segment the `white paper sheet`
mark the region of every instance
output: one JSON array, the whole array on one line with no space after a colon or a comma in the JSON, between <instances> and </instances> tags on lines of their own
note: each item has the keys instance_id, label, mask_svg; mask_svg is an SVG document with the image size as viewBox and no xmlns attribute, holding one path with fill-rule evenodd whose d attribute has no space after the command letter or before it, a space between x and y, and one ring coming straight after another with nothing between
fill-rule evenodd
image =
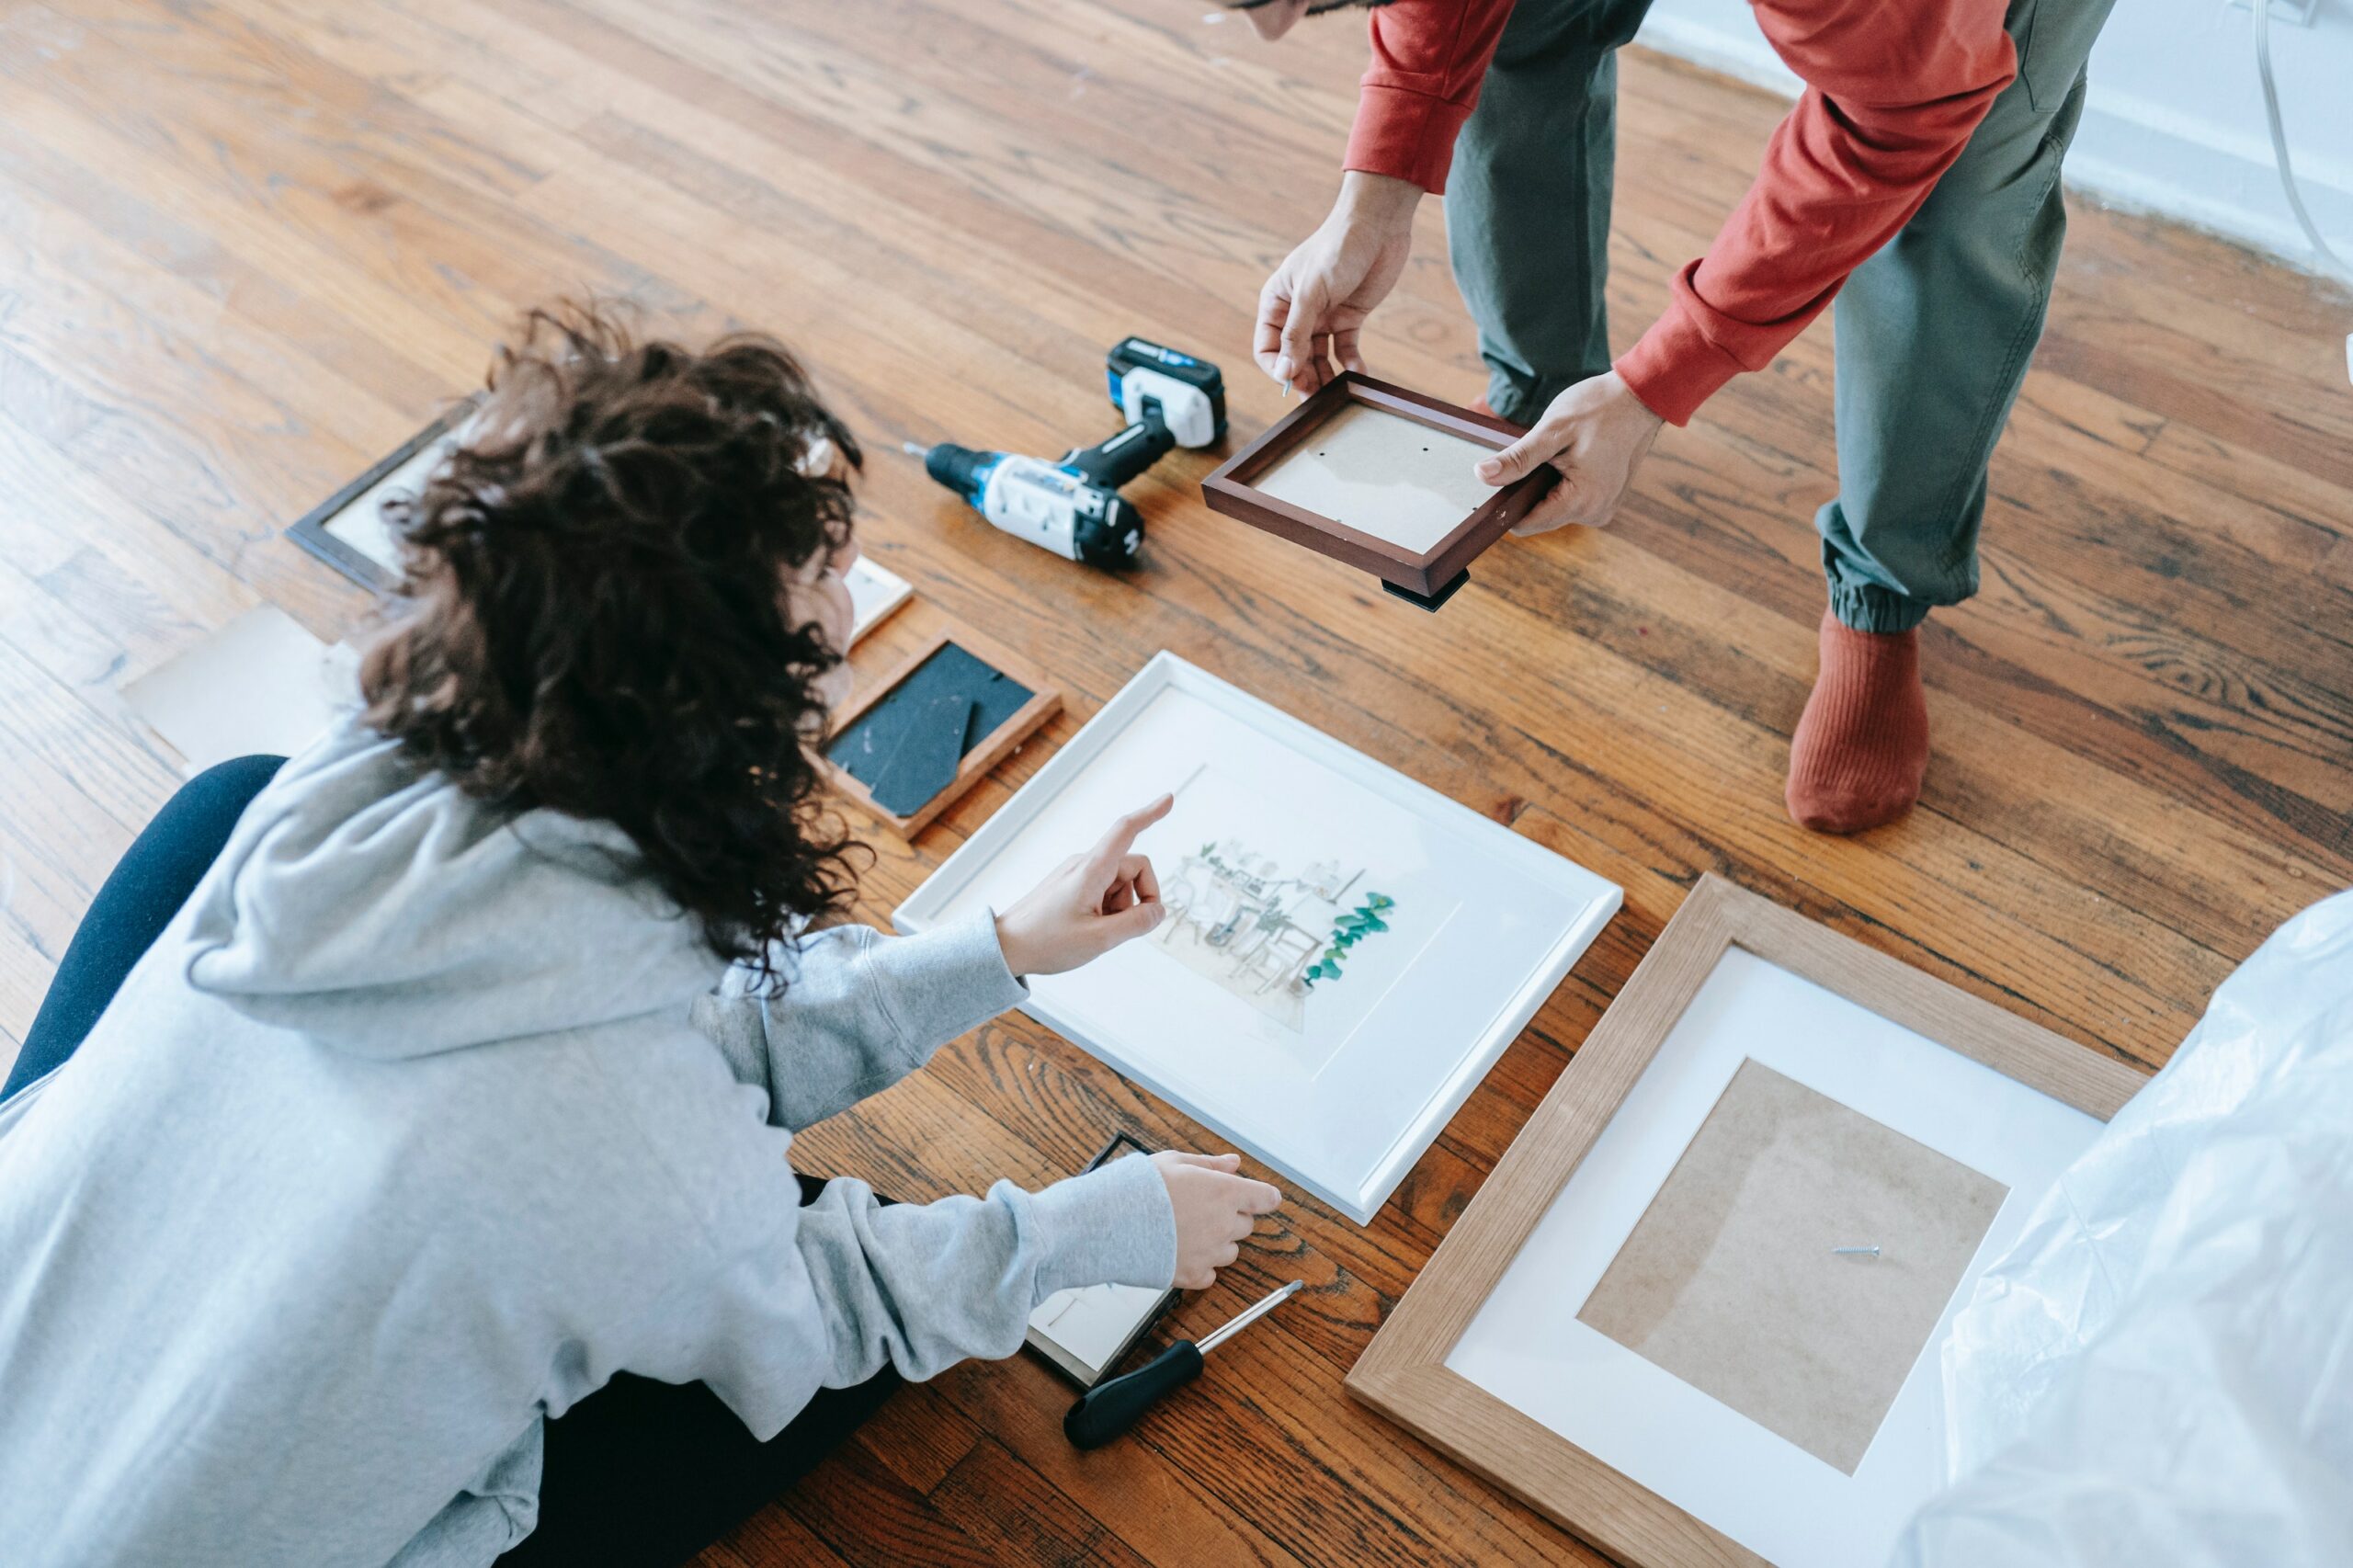
<instances>
[{"instance_id":1,"label":"white paper sheet","mask_svg":"<svg viewBox=\"0 0 2353 1568\"><path fill-rule=\"evenodd\" d=\"M276 608L266 604L247 612L187 651L124 686L121 695L136 715L184 757L184 771L191 775L223 760L252 754L294 755L324 732L340 706L357 702L357 654L347 644L324 644Z\"/></svg>"},{"instance_id":2,"label":"white paper sheet","mask_svg":"<svg viewBox=\"0 0 2353 1568\"><path fill-rule=\"evenodd\" d=\"M1256 479L1253 489L1415 552L1427 552L1495 494L1495 488L1477 481L1472 468L1494 453L1486 446L1370 405L1352 403Z\"/></svg>"}]
</instances>

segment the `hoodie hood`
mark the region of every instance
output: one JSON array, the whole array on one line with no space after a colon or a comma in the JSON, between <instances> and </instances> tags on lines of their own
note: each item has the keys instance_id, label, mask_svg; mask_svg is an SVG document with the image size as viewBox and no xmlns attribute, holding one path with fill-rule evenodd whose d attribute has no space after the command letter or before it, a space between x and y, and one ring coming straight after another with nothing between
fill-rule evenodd
<instances>
[{"instance_id":1,"label":"hoodie hood","mask_svg":"<svg viewBox=\"0 0 2353 1568\"><path fill-rule=\"evenodd\" d=\"M543 810L508 813L467 796L440 774L419 770L351 712L256 797L191 901L185 973L191 985L263 1023L299 1031L326 1047L390 1061L667 1012L683 1022L692 999L712 988L725 967L688 919L644 876L632 843L618 827Z\"/></svg>"}]
</instances>

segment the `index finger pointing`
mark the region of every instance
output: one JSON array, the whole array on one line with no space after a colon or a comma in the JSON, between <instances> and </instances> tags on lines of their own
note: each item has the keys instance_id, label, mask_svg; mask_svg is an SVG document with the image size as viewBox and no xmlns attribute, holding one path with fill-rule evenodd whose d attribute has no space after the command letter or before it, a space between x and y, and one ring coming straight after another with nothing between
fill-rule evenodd
<instances>
[{"instance_id":1,"label":"index finger pointing","mask_svg":"<svg viewBox=\"0 0 2353 1568\"><path fill-rule=\"evenodd\" d=\"M1116 820L1097 846L1090 858L1096 865L1106 866L1125 857L1141 833L1166 816L1173 808L1173 794L1165 794L1157 800Z\"/></svg>"}]
</instances>

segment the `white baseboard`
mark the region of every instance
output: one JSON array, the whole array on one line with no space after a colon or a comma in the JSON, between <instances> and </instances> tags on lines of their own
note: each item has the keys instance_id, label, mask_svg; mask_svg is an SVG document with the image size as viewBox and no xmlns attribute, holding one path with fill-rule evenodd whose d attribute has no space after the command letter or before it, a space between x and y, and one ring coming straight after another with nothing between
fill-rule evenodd
<instances>
[{"instance_id":1,"label":"white baseboard","mask_svg":"<svg viewBox=\"0 0 2353 1568\"><path fill-rule=\"evenodd\" d=\"M2096 75L2063 173L2068 187L2104 205L2166 217L2262 251L2304 271L2321 271L2287 206L2260 122L2249 135L2219 130L2121 92L2104 88ZM1753 28L1734 30L1652 11L1636 42L1793 98L1803 85ZM2342 255L2353 253L2353 166L2291 142L2301 186L2311 215Z\"/></svg>"}]
</instances>

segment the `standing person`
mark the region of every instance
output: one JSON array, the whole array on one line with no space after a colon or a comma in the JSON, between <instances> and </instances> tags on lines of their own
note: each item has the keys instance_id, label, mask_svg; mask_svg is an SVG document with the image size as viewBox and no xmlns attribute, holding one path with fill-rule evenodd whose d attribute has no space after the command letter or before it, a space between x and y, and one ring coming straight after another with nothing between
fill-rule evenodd
<instances>
[{"instance_id":1,"label":"standing person","mask_svg":"<svg viewBox=\"0 0 2353 1568\"><path fill-rule=\"evenodd\" d=\"M193 779L130 848L72 942L0 1104L0 1561L15 1568L470 1568L679 1562L777 1494L907 1378L1017 1350L1037 1301L1070 1285L1205 1286L1279 1195L1222 1156L1137 1156L1049 1187L892 1207L859 1180L795 1176L791 1133L883 1088L1027 994L1021 976L1071 970L1159 923L1158 883L1132 840L1168 803L1134 812L1013 907L902 940L852 924L801 934L848 898L844 841L826 825L804 740L820 724L850 630L851 494L843 473L858 449L780 347L744 336L699 351L545 316L499 368L475 434L430 480L403 529L413 608L364 657L364 706L295 759L244 758Z\"/></svg>"},{"instance_id":2,"label":"standing person","mask_svg":"<svg viewBox=\"0 0 2353 1568\"><path fill-rule=\"evenodd\" d=\"M1258 303L1255 355L1268 373L1303 393L1360 360L1358 333L1406 265L1414 210L1424 193L1446 194L1450 256L1489 369L1492 410L1533 428L1479 472L1500 484L1551 462L1564 477L1518 532L1608 522L1663 422L1681 426L1734 374L1761 369L1835 299L1839 494L1817 514L1830 600L1819 629L1820 674L1793 737L1785 802L1793 820L1820 832L1856 832L1901 817L1917 799L1929 749L1916 630L1930 610L1972 595L1989 460L2042 325L2064 228L2059 169L2083 106L2086 62L2112 0L1755 0L1759 27L1807 89L1768 143L1759 175L1706 252L1674 275L1668 310L1612 362L1603 301L1613 172L1616 50L1634 36L1650 0L1394 0L1371 15L1372 65L1364 77L1339 199L1328 218L1269 277ZM1308 0L1267 0L1251 9L1262 34L1276 36L1311 8Z\"/></svg>"}]
</instances>

